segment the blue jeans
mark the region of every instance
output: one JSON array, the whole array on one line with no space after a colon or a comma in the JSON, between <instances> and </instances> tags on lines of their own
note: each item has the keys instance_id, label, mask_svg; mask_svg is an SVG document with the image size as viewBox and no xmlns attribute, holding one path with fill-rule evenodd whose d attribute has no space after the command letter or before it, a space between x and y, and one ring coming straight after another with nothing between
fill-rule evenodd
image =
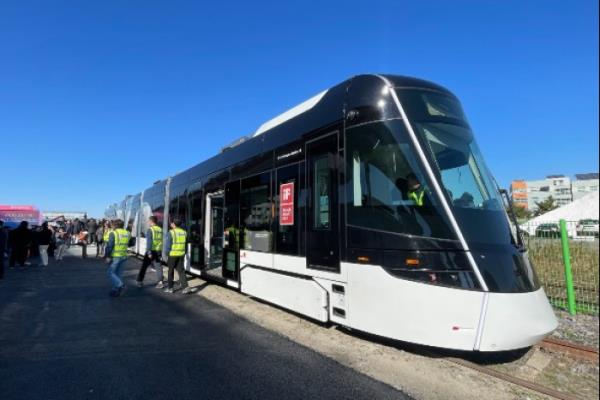
<instances>
[{"instance_id":1,"label":"blue jeans","mask_svg":"<svg viewBox=\"0 0 600 400\"><path fill-rule=\"evenodd\" d=\"M112 260L107 272L112 284L115 289L122 287L124 284L121 278L120 279L121 270L124 264L128 257L117 257Z\"/></svg>"}]
</instances>

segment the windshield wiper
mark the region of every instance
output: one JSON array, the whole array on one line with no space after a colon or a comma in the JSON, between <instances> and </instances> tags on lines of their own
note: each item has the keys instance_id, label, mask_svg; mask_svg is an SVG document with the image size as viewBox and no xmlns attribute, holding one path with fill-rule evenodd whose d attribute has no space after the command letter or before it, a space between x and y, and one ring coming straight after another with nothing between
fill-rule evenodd
<instances>
[{"instance_id":1,"label":"windshield wiper","mask_svg":"<svg viewBox=\"0 0 600 400\"><path fill-rule=\"evenodd\" d=\"M525 245L522 237L522 233L517 220L516 216L514 212L512 200L510 198L507 191L504 189L499 188L497 183L494 178L494 182L500 194L505 197L508 205L508 214L511 218L515 226L517 239L518 243L517 244L517 248L521 251L525 251Z\"/></svg>"}]
</instances>

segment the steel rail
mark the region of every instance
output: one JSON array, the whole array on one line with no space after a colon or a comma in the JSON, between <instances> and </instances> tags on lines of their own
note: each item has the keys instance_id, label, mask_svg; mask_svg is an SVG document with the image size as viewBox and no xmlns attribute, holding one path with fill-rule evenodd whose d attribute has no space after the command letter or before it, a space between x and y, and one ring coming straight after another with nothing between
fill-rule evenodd
<instances>
[{"instance_id":1,"label":"steel rail","mask_svg":"<svg viewBox=\"0 0 600 400\"><path fill-rule=\"evenodd\" d=\"M443 358L458 365L472 369L482 373L510 383L559 400L579 400L579 398L571 394L564 393L557 390L504 373L485 366L480 365L463 359L450 357L452 358Z\"/></svg>"},{"instance_id":2,"label":"steel rail","mask_svg":"<svg viewBox=\"0 0 600 400\"><path fill-rule=\"evenodd\" d=\"M588 346L586 346L553 338L547 338L538 344L541 347L553 351L567 354L583 360L595 362L598 365L599 359L599 353L598 349Z\"/></svg>"}]
</instances>

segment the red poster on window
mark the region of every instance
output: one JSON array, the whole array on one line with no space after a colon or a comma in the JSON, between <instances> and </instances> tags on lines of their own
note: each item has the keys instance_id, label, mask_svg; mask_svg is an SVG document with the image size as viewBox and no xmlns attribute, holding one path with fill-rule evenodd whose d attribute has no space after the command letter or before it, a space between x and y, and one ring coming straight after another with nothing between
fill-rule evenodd
<instances>
[{"instance_id":1,"label":"red poster on window","mask_svg":"<svg viewBox=\"0 0 600 400\"><path fill-rule=\"evenodd\" d=\"M280 225L284 226L289 225L294 225L294 184L292 181L291 183L281 184L280 187L280 192L279 221Z\"/></svg>"}]
</instances>

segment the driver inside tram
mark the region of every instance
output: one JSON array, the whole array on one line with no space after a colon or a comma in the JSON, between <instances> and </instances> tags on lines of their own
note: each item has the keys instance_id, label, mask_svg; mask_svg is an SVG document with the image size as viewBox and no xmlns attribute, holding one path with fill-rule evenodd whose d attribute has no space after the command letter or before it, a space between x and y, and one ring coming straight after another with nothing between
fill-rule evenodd
<instances>
[{"instance_id":1,"label":"driver inside tram","mask_svg":"<svg viewBox=\"0 0 600 400\"><path fill-rule=\"evenodd\" d=\"M418 179L414 173L408 174L406 179L408 188L407 195L408 199L414 202L415 206L419 207L423 207L425 204L425 189Z\"/></svg>"}]
</instances>

